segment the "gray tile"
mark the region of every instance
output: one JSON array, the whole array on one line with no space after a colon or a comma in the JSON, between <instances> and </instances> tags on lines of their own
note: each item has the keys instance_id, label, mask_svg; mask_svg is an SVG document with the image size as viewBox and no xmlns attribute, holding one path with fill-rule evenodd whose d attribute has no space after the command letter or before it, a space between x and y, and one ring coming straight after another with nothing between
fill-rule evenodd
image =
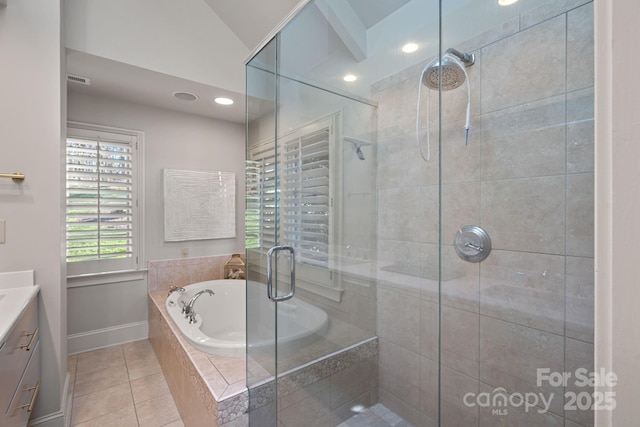
<instances>
[{"instance_id":1,"label":"gray tile","mask_svg":"<svg viewBox=\"0 0 640 427\"><path fill-rule=\"evenodd\" d=\"M480 264L467 262L458 257L453 245L443 244L441 251L441 271L440 302L445 306L453 307L472 312L478 312L479 306L479 274ZM451 238L453 240L454 233L443 236L443 239Z\"/></svg>"},{"instance_id":2,"label":"gray tile","mask_svg":"<svg viewBox=\"0 0 640 427\"><path fill-rule=\"evenodd\" d=\"M332 411L366 393L373 389L377 386L377 361L365 360L359 362L332 375L330 379L331 385L331 407Z\"/></svg>"},{"instance_id":3,"label":"gray tile","mask_svg":"<svg viewBox=\"0 0 640 427\"><path fill-rule=\"evenodd\" d=\"M397 84L386 89L378 92L378 138L382 139L405 133L408 130L415 129L415 123L417 108L418 74L415 74L407 79L402 81Z\"/></svg>"},{"instance_id":4,"label":"gray tile","mask_svg":"<svg viewBox=\"0 0 640 427\"><path fill-rule=\"evenodd\" d=\"M477 406L466 406L464 397L469 393L478 393L479 384L478 380L466 376L456 371L443 367L441 369L441 379L442 383L441 390L441 413L442 424L448 426L468 426L477 425L479 413Z\"/></svg>"},{"instance_id":5,"label":"gray tile","mask_svg":"<svg viewBox=\"0 0 640 427\"><path fill-rule=\"evenodd\" d=\"M395 292L382 289L378 289L378 333L379 337L390 341L413 352L418 352L420 343L420 299L415 297L408 296Z\"/></svg>"},{"instance_id":6,"label":"gray tile","mask_svg":"<svg viewBox=\"0 0 640 427\"><path fill-rule=\"evenodd\" d=\"M441 136L441 174L443 183L449 183L479 181L481 170L480 166L482 145L482 116L476 115L471 117L468 142L465 138L465 121L463 117L458 117L456 121L448 122L443 123ZM437 137L438 139L437 129L434 129L433 136L438 146Z\"/></svg>"},{"instance_id":7,"label":"gray tile","mask_svg":"<svg viewBox=\"0 0 640 427\"><path fill-rule=\"evenodd\" d=\"M499 319L558 334L564 333L565 256L496 250L481 264L480 313Z\"/></svg>"},{"instance_id":8,"label":"gray tile","mask_svg":"<svg viewBox=\"0 0 640 427\"><path fill-rule=\"evenodd\" d=\"M593 86L594 82L594 8L592 2L571 11L567 13L567 90L571 91Z\"/></svg>"},{"instance_id":9,"label":"gray tile","mask_svg":"<svg viewBox=\"0 0 640 427\"><path fill-rule=\"evenodd\" d=\"M431 148L432 157L434 161L427 163L420 157L415 131L393 136L379 141L377 148L379 161L377 182L379 189L421 185L436 185L438 181L438 146L437 139L432 141ZM420 137L426 154L426 131L420 131Z\"/></svg>"},{"instance_id":10,"label":"gray tile","mask_svg":"<svg viewBox=\"0 0 640 427\"><path fill-rule=\"evenodd\" d=\"M588 342L593 343L594 339L594 262L592 258L566 257L566 325L565 332L566 336L575 339Z\"/></svg>"},{"instance_id":11,"label":"gray tile","mask_svg":"<svg viewBox=\"0 0 640 427\"><path fill-rule=\"evenodd\" d=\"M381 389L379 402L402 417L405 421L413 425L421 427L437 427L437 422L435 419L431 418L410 405L405 401L389 392Z\"/></svg>"},{"instance_id":12,"label":"gray tile","mask_svg":"<svg viewBox=\"0 0 640 427\"><path fill-rule=\"evenodd\" d=\"M439 388L438 377L438 362L421 356L420 361L420 411L432 419L438 419L438 392Z\"/></svg>"},{"instance_id":13,"label":"gray tile","mask_svg":"<svg viewBox=\"0 0 640 427\"><path fill-rule=\"evenodd\" d=\"M438 361L439 329L439 310L438 303L425 300L421 300L420 341L420 354L434 361Z\"/></svg>"},{"instance_id":14,"label":"gray tile","mask_svg":"<svg viewBox=\"0 0 640 427\"><path fill-rule=\"evenodd\" d=\"M521 14L521 29L525 29L549 19L557 16L591 1L593 0L551 0L538 7Z\"/></svg>"},{"instance_id":15,"label":"gray tile","mask_svg":"<svg viewBox=\"0 0 640 427\"><path fill-rule=\"evenodd\" d=\"M460 51L467 52L474 51L497 41L511 36L520 30L520 17L516 16L504 22L500 25L470 39L460 44L458 47Z\"/></svg>"},{"instance_id":16,"label":"gray tile","mask_svg":"<svg viewBox=\"0 0 640 427\"><path fill-rule=\"evenodd\" d=\"M379 388L392 394L416 410L419 406L420 377L419 376L420 358L417 353L413 353L386 340L380 338L379 369Z\"/></svg>"},{"instance_id":17,"label":"gray tile","mask_svg":"<svg viewBox=\"0 0 640 427\"><path fill-rule=\"evenodd\" d=\"M594 344L583 342L571 339L566 339L566 372L571 374L565 392L576 395L585 394L592 396L594 389L585 384L585 377L594 371ZM593 427L594 423L594 414L593 410L585 409L581 410L575 399L571 399L571 395L565 395L565 413L565 417L585 427ZM584 398L580 398L578 402L584 402Z\"/></svg>"},{"instance_id":18,"label":"gray tile","mask_svg":"<svg viewBox=\"0 0 640 427\"><path fill-rule=\"evenodd\" d=\"M556 175L565 173L565 97L562 95L520 105L482 116L482 179L487 180Z\"/></svg>"},{"instance_id":19,"label":"gray tile","mask_svg":"<svg viewBox=\"0 0 640 427\"><path fill-rule=\"evenodd\" d=\"M480 414L479 427L510 427L514 426L523 427L564 427L564 422L563 418L550 412L545 412L543 408L530 405L529 407L520 400L514 399L514 404L509 403L505 406L501 405L480 407ZM480 384L480 393L487 393L492 397L497 395L494 388L484 384Z\"/></svg>"},{"instance_id":20,"label":"gray tile","mask_svg":"<svg viewBox=\"0 0 640 427\"><path fill-rule=\"evenodd\" d=\"M577 174L567 176L567 220L566 251L567 255L590 257L594 257L594 175L590 173L585 174Z\"/></svg>"},{"instance_id":21,"label":"gray tile","mask_svg":"<svg viewBox=\"0 0 640 427\"><path fill-rule=\"evenodd\" d=\"M443 365L456 370L472 378L478 378L478 359L479 337L479 315L447 306L442 306L441 327L441 360Z\"/></svg>"},{"instance_id":22,"label":"gray tile","mask_svg":"<svg viewBox=\"0 0 640 427\"><path fill-rule=\"evenodd\" d=\"M538 386L538 368L546 368L553 372L564 372L564 338L561 336L490 318L485 316L480 316L480 380L486 384L495 387L502 387L509 393L543 393L547 396L552 396L551 411L559 415L563 413L563 387L553 387L545 382Z\"/></svg>"},{"instance_id":23,"label":"gray tile","mask_svg":"<svg viewBox=\"0 0 640 427\"><path fill-rule=\"evenodd\" d=\"M388 189L383 189L378 192L378 203L379 223L378 228L379 238L428 243L437 243L438 229L438 222L433 220L438 214L438 186L427 186L425 187L407 187ZM416 223L422 226L416 227Z\"/></svg>"},{"instance_id":24,"label":"gray tile","mask_svg":"<svg viewBox=\"0 0 640 427\"><path fill-rule=\"evenodd\" d=\"M562 94L565 90L565 50L566 28L565 20L562 16L545 22L483 48L482 53L482 114L529 102Z\"/></svg>"},{"instance_id":25,"label":"gray tile","mask_svg":"<svg viewBox=\"0 0 640 427\"><path fill-rule=\"evenodd\" d=\"M534 178L486 182L482 183L481 225L489 235L494 249L501 249L556 254L563 254L565 249L565 176L552 177Z\"/></svg>"},{"instance_id":26,"label":"gray tile","mask_svg":"<svg viewBox=\"0 0 640 427\"><path fill-rule=\"evenodd\" d=\"M480 182L468 182L466 183L459 183L442 185L441 192L442 207L441 208L443 237L448 244L452 243L456 232L460 228L465 225L480 223Z\"/></svg>"},{"instance_id":27,"label":"gray tile","mask_svg":"<svg viewBox=\"0 0 640 427\"><path fill-rule=\"evenodd\" d=\"M314 393L310 393L304 398L295 404L282 409L279 413L279 418L285 426L303 426L311 424L313 420L329 414L330 412L330 387L325 387L318 390Z\"/></svg>"},{"instance_id":28,"label":"gray tile","mask_svg":"<svg viewBox=\"0 0 640 427\"><path fill-rule=\"evenodd\" d=\"M395 240L378 239L378 269L376 273L378 288L389 289L414 296L421 296L422 292L426 292L421 298L430 298L437 302L438 252L438 245Z\"/></svg>"},{"instance_id":29,"label":"gray tile","mask_svg":"<svg viewBox=\"0 0 640 427\"><path fill-rule=\"evenodd\" d=\"M573 173L594 172L594 92L593 87L572 92L567 94L567 173Z\"/></svg>"}]
</instances>

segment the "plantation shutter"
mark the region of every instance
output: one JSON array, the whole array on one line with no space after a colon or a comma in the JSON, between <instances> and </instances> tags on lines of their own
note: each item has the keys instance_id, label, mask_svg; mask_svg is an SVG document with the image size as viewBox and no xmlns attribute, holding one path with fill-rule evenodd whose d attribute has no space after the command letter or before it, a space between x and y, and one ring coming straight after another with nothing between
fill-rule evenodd
<instances>
[{"instance_id":1,"label":"plantation shutter","mask_svg":"<svg viewBox=\"0 0 640 427\"><path fill-rule=\"evenodd\" d=\"M253 178L249 183L248 193L254 197L247 199L247 207L257 219L258 229L258 240L255 247L261 248L266 253L270 248L276 244L276 233L278 229L276 213L276 175L275 150L272 144L264 144L253 149L251 153L251 161L247 162L254 174ZM256 225L255 220L252 225Z\"/></svg>"},{"instance_id":2,"label":"plantation shutter","mask_svg":"<svg viewBox=\"0 0 640 427\"><path fill-rule=\"evenodd\" d=\"M132 135L124 135L78 129L70 129L66 145L66 259L69 264L96 262L103 265L96 271L105 271L117 269L132 269L135 265L135 229L134 219L136 206L134 170L135 162L136 137Z\"/></svg>"},{"instance_id":3,"label":"plantation shutter","mask_svg":"<svg viewBox=\"0 0 640 427\"><path fill-rule=\"evenodd\" d=\"M272 142L257 146L250 150L250 159L247 163L247 247L260 248L265 252L277 243L295 247L297 263L313 266L327 268L329 259L330 173L330 128L326 127L298 137L280 139L278 149L279 193L276 192L276 156Z\"/></svg>"},{"instance_id":4,"label":"plantation shutter","mask_svg":"<svg viewBox=\"0 0 640 427\"><path fill-rule=\"evenodd\" d=\"M282 152L283 166L281 189L282 202L281 209L283 220L283 243L293 247L296 251L296 257L299 263L327 268L329 258L329 220L330 198L329 190L330 178L330 170L329 129L325 128L316 132L285 142Z\"/></svg>"}]
</instances>

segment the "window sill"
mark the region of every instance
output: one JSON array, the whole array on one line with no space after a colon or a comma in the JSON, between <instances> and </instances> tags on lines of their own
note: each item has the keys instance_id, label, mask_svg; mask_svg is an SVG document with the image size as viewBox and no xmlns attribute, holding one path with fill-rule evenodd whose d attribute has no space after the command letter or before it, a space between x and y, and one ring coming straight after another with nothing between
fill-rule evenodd
<instances>
[{"instance_id":1,"label":"window sill","mask_svg":"<svg viewBox=\"0 0 640 427\"><path fill-rule=\"evenodd\" d=\"M319 280L314 280L302 274L296 274L296 287L325 298L340 303L343 292L344 294L344 289L323 283ZM266 267L253 262L249 261L249 269L266 276ZM289 283L289 273L279 276L279 280L285 283ZM330 284L333 280L333 274L330 274L331 279Z\"/></svg>"},{"instance_id":2,"label":"window sill","mask_svg":"<svg viewBox=\"0 0 640 427\"><path fill-rule=\"evenodd\" d=\"M140 269L138 270L128 270L109 272L82 274L81 275L67 276L67 288L83 287L130 281L141 280L146 277L147 269Z\"/></svg>"},{"instance_id":3,"label":"window sill","mask_svg":"<svg viewBox=\"0 0 640 427\"><path fill-rule=\"evenodd\" d=\"M307 281L299 281L296 283L296 287L331 300L340 303L341 299L344 289L329 287L325 286L315 283Z\"/></svg>"}]
</instances>

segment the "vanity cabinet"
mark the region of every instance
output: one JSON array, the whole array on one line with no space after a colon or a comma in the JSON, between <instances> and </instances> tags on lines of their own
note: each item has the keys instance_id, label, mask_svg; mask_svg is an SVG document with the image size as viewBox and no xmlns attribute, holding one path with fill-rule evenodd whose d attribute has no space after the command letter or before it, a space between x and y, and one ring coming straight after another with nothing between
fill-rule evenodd
<instances>
[{"instance_id":1,"label":"vanity cabinet","mask_svg":"<svg viewBox=\"0 0 640 427\"><path fill-rule=\"evenodd\" d=\"M29 303L10 331L0 344L0 427L26 427L37 396L40 382L39 338L37 296L35 296Z\"/></svg>"}]
</instances>

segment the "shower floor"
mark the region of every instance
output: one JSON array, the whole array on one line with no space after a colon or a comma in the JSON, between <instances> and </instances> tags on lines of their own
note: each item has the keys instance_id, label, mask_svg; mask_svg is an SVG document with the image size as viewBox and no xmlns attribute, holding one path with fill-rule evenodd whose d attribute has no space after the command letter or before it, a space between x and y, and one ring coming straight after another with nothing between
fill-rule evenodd
<instances>
[{"instance_id":1,"label":"shower floor","mask_svg":"<svg viewBox=\"0 0 640 427\"><path fill-rule=\"evenodd\" d=\"M395 413L379 403L355 415L337 426L340 427L412 427L414 426L406 421Z\"/></svg>"}]
</instances>

